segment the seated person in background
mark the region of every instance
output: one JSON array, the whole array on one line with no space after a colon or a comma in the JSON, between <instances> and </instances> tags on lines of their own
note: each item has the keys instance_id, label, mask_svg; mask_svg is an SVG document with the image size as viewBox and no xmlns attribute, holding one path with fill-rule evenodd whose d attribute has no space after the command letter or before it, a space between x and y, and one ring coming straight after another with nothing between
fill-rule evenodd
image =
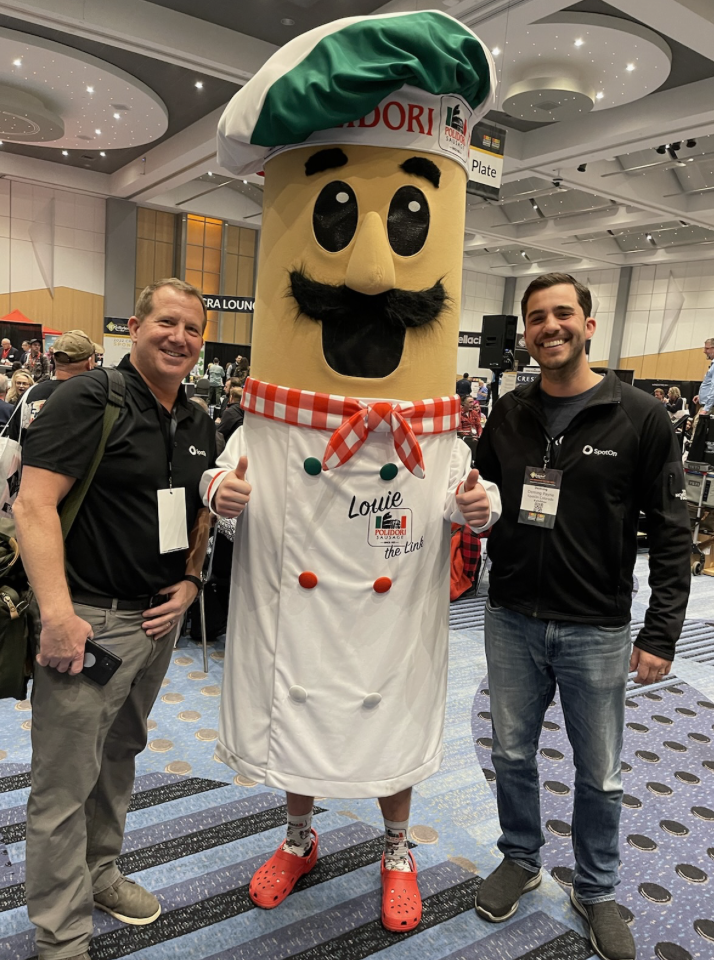
<instances>
[{"instance_id":1,"label":"seated person in background","mask_svg":"<svg viewBox=\"0 0 714 960\"><path fill-rule=\"evenodd\" d=\"M653 394L656 399L662 403L666 403L667 402L663 388L654 388Z\"/></svg>"},{"instance_id":2,"label":"seated person in background","mask_svg":"<svg viewBox=\"0 0 714 960\"><path fill-rule=\"evenodd\" d=\"M33 385L33 380L30 374L26 370L17 369L12 375L11 384L6 396L7 402L13 405L17 404L23 393Z\"/></svg>"},{"instance_id":3,"label":"seated person in background","mask_svg":"<svg viewBox=\"0 0 714 960\"><path fill-rule=\"evenodd\" d=\"M239 386L232 386L228 398L228 402L223 415L217 428L217 448L220 453L230 437L243 422L243 411L241 407L241 401L243 388Z\"/></svg>"},{"instance_id":4,"label":"seated person in background","mask_svg":"<svg viewBox=\"0 0 714 960\"><path fill-rule=\"evenodd\" d=\"M195 394L190 398L190 402L195 404L197 406L207 414L208 414L208 405L205 399L201 396Z\"/></svg>"},{"instance_id":5,"label":"seated person in background","mask_svg":"<svg viewBox=\"0 0 714 960\"><path fill-rule=\"evenodd\" d=\"M221 397L214 407L214 419L218 422L221 420L229 404L229 396L232 389L236 387L242 387L242 381L237 377L229 377L225 383Z\"/></svg>"},{"instance_id":6,"label":"seated person in background","mask_svg":"<svg viewBox=\"0 0 714 960\"><path fill-rule=\"evenodd\" d=\"M22 342L21 349L19 359L20 364L24 366L30 353L31 349L29 340L25 340Z\"/></svg>"},{"instance_id":7,"label":"seated person in background","mask_svg":"<svg viewBox=\"0 0 714 960\"><path fill-rule=\"evenodd\" d=\"M684 401L678 387L674 386L669 388L668 394L668 398L666 402L666 409L670 414L674 414L684 409Z\"/></svg>"},{"instance_id":8,"label":"seated person in background","mask_svg":"<svg viewBox=\"0 0 714 960\"><path fill-rule=\"evenodd\" d=\"M462 405L460 423L457 432L470 448L472 455L472 460L475 454L476 446L479 437L482 431L480 404L472 397L466 396L462 398Z\"/></svg>"},{"instance_id":9,"label":"seated person in background","mask_svg":"<svg viewBox=\"0 0 714 960\"><path fill-rule=\"evenodd\" d=\"M0 375L0 428L5 426L15 410L15 407L11 404L7 402L5 398L8 390L9 382L7 376L3 375Z\"/></svg>"},{"instance_id":10,"label":"seated person in background","mask_svg":"<svg viewBox=\"0 0 714 960\"><path fill-rule=\"evenodd\" d=\"M7 338L3 338L0 344L0 367L9 368L13 362L20 359L20 351L12 345L11 341Z\"/></svg>"}]
</instances>

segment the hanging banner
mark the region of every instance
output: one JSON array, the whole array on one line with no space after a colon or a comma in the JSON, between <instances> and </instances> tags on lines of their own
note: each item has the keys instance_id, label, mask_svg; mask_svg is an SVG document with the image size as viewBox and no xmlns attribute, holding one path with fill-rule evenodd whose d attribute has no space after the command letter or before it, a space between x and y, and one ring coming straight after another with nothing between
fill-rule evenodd
<instances>
[{"instance_id":1,"label":"hanging banner","mask_svg":"<svg viewBox=\"0 0 714 960\"><path fill-rule=\"evenodd\" d=\"M481 332L463 331L459 331L458 344L459 347L479 347L481 342Z\"/></svg>"},{"instance_id":2,"label":"hanging banner","mask_svg":"<svg viewBox=\"0 0 714 960\"><path fill-rule=\"evenodd\" d=\"M215 310L225 312L245 313L252 314L254 310L255 299L252 297L242 297L223 295L204 295L203 299L206 305L207 310Z\"/></svg>"},{"instance_id":3,"label":"hanging banner","mask_svg":"<svg viewBox=\"0 0 714 960\"><path fill-rule=\"evenodd\" d=\"M104 357L103 366L116 366L126 354L130 352L132 343L129 333L128 318L114 318L104 317L103 337Z\"/></svg>"},{"instance_id":4,"label":"hanging banner","mask_svg":"<svg viewBox=\"0 0 714 960\"><path fill-rule=\"evenodd\" d=\"M483 121L475 125L472 130L469 158L467 193L489 199L499 200L504 158L506 129Z\"/></svg>"}]
</instances>

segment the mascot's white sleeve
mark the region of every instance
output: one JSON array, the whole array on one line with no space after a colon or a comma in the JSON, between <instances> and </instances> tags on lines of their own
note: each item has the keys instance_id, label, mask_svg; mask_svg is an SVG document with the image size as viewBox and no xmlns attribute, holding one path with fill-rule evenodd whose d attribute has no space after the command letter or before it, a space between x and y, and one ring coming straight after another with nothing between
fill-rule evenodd
<instances>
[{"instance_id":1,"label":"mascot's white sleeve","mask_svg":"<svg viewBox=\"0 0 714 960\"><path fill-rule=\"evenodd\" d=\"M459 438L455 436L450 465L449 482L444 509L444 517L451 522L466 526L466 522L460 511L456 501L456 495L461 485L466 481L471 469L471 449ZM488 529L500 518L502 509L500 493L495 483L484 479L478 479L488 494L491 511L488 520L481 527L470 527L474 532L479 533Z\"/></svg>"},{"instance_id":2,"label":"mascot's white sleeve","mask_svg":"<svg viewBox=\"0 0 714 960\"><path fill-rule=\"evenodd\" d=\"M241 456L247 455L243 428L239 427L230 437L223 451L217 460L214 468L205 471L201 479L199 491L204 505L208 507L211 513L217 515L213 509L212 502L218 488L225 477L235 469Z\"/></svg>"}]
</instances>

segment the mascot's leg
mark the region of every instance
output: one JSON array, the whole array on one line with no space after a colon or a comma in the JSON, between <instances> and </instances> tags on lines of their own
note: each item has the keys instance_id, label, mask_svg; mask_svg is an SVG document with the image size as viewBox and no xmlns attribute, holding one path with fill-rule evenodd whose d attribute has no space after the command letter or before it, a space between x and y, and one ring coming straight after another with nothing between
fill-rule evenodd
<instances>
[{"instance_id":1,"label":"mascot's leg","mask_svg":"<svg viewBox=\"0 0 714 960\"><path fill-rule=\"evenodd\" d=\"M289 895L298 879L309 872L314 867L318 852L318 838L315 830L311 826L314 798L287 793L288 822L286 839L271 858L255 872L249 887L249 895L256 905L265 909L277 907Z\"/></svg>"},{"instance_id":2,"label":"mascot's leg","mask_svg":"<svg viewBox=\"0 0 714 960\"><path fill-rule=\"evenodd\" d=\"M395 932L404 932L414 929L422 919L422 903L417 882L417 866L408 848L408 825L411 797L411 787L390 797L384 797L379 800L385 823L385 848L381 864L382 884L382 924L388 930Z\"/></svg>"}]
</instances>

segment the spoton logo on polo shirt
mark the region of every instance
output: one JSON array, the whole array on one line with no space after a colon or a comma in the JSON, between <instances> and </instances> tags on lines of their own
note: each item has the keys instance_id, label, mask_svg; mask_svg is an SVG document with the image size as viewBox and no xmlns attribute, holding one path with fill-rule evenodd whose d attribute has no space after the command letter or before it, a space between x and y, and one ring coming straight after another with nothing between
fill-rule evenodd
<instances>
[{"instance_id":1,"label":"spoton logo on polo shirt","mask_svg":"<svg viewBox=\"0 0 714 960\"><path fill-rule=\"evenodd\" d=\"M586 445L581 452L586 455L592 455L617 457L618 453L613 450L603 450L595 448L590 445Z\"/></svg>"},{"instance_id":2,"label":"spoton logo on polo shirt","mask_svg":"<svg viewBox=\"0 0 714 960\"><path fill-rule=\"evenodd\" d=\"M403 545L411 540L412 514L410 509L399 508L395 510L387 511L370 517L370 523L368 541L370 545L380 547L389 544L399 546Z\"/></svg>"}]
</instances>

